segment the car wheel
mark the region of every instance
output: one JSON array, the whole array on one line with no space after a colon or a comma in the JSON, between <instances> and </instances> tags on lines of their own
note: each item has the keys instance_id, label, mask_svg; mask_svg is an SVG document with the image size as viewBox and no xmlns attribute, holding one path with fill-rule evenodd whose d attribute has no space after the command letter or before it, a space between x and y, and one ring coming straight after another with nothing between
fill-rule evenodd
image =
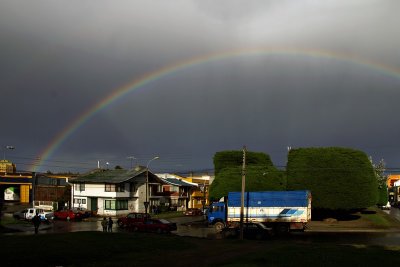
<instances>
[{"instance_id":1,"label":"car wheel","mask_svg":"<svg viewBox=\"0 0 400 267\"><path fill-rule=\"evenodd\" d=\"M137 232L139 230L137 226L134 226L133 229L134 232Z\"/></svg>"},{"instance_id":2,"label":"car wheel","mask_svg":"<svg viewBox=\"0 0 400 267\"><path fill-rule=\"evenodd\" d=\"M260 240L264 239L264 235L260 233L259 232L256 236L256 240Z\"/></svg>"},{"instance_id":3,"label":"car wheel","mask_svg":"<svg viewBox=\"0 0 400 267\"><path fill-rule=\"evenodd\" d=\"M122 228L124 227L124 223L121 221L119 221L118 224L119 227Z\"/></svg>"},{"instance_id":4,"label":"car wheel","mask_svg":"<svg viewBox=\"0 0 400 267\"><path fill-rule=\"evenodd\" d=\"M164 231L160 228L158 228L156 232L159 234L162 234Z\"/></svg>"},{"instance_id":5,"label":"car wheel","mask_svg":"<svg viewBox=\"0 0 400 267\"><path fill-rule=\"evenodd\" d=\"M275 232L279 235L283 235L288 234L289 230L289 229L288 225L284 224L278 224L275 228Z\"/></svg>"},{"instance_id":6,"label":"car wheel","mask_svg":"<svg viewBox=\"0 0 400 267\"><path fill-rule=\"evenodd\" d=\"M66 220L69 221L70 219L69 215L68 217L67 215Z\"/></svg>"}]
</instances>

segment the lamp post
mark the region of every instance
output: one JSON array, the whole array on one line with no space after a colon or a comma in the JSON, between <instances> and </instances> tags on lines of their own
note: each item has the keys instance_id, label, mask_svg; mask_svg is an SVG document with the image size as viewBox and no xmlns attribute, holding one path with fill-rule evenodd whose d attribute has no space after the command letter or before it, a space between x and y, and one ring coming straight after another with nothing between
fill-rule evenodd
<instances>
[{"instance_id":1,"label":"lamp post","mask_svg":"<svg viewBox=\"0 0 400 267\"><path fill-rule=\"evenodd\" d=\"M157 156L155 156L155 157L149 160L146 167L146 198L144 204L145 208L145 212L146 214L148 213L149 199L149 193L148 195L149 187L148 189L149 181L149 166L151 162L152 161L160 158Z\"/></svg>"},{"instance_id":2,"label":"lamp post","mask_svg":"<svg viewBox=\"0 0 400 267\"><path fill-rule=\"evenodd\" d=\"M131 170L133 167L133 162L136 158L133 156L128 156L127 159L131 161Z\"/></svg>"}]
</instances>

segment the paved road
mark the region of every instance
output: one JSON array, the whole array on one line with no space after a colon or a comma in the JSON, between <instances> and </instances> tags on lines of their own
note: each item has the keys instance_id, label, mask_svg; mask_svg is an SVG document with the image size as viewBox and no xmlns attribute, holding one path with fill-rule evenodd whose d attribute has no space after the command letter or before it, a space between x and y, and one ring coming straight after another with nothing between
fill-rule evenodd
<instances>
[{"instance_id":1,"label":"paved road","mask_svg":"<svg viewBox=\"0 0 400 267\"><path fill-rule=\"evenodd\" d=\"M51 225L42 224L39 229L41 233L59 233L68 232L91 231L102 231L101 222L102 218L90 218L89 220L81 221L67 221L55 220ZM215 233L213 228L202 227L204 226L200 221L204 218L201 216L187 216L185 217L180 217L168 219L171 221L177 223L178 230L172 233L179 235L184 236L207 237L211 233ZM9 233L15 235L19 235L34 234L34 229L32 225L29 224L25 225L14 225L15 229L22 231L21 232ZM114 217L114 223L113 232L125 232L128 230L119 228L116 224L117 219Z\"/></svg>"}]
</instances>

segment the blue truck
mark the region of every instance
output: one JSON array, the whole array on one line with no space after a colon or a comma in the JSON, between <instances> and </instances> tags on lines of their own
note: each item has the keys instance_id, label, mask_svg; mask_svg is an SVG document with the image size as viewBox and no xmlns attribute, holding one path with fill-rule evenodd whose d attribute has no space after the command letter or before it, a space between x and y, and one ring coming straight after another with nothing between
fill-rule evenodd
<instances>
[{"instance_id":1,"label":"blue truck","mask_svg":"<svg viewBox=\"0 0 400 267\"><path fill-rule=\"evenodd\" d=\"M281 233L296 230L304 230L307 224L311 219L311 192L306 190L299 191L272 191L250 192L245 192L244 197L244 202L243 223L262 223L267 227L276 232ZM227 198L219 202L213 202L209 207L207 216L208 223L214 226L217 231L220 231L226 227L232 228L239 227L241 214L241 192L229 192Z\"/></svg>"}]
</instances>

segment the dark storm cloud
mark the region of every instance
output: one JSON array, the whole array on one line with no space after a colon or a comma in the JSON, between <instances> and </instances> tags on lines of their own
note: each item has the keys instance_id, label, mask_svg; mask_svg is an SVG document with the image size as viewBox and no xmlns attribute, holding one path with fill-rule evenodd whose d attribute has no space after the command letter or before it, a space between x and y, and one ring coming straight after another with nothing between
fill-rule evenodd
<instances>
[{"instance_id":1,"label":"dark storm cloud","mask_svg":"<svg viewBox=\"0 0 400 267\"><path fill-rule=\"evenodd\" d=\"M357 0L347 1L185 1L176 1L89 1L1 1L0 6L0 29L2 33L0 45L0 83L2 98L3 129L1 135L1 145L13 144L18 148L10 154L27 169L29 158L35 158L53 138L86 110L121 86L163 67L210 53L256 47L290 47L294 49L326 50L338 54L399 68L399 51L400 43L397 11L400 4L396 1ZM239 149L246 143L250 150L268 152L276 164L285 165L286 146L347 146L361 149L376 158L385 158L389 165L396 165L400 159L396 139L400 131L394 110L399 92L399 75L391 76L368 67L339 60L282 55L269 57L260 55L239 57L201 64L147 84L99 113L68 137L42 169L89 169L99 161L110 161L114 165L129 165L126 156L134 154L141 165L157 153L162 159L154 165L164 169L192 169L212 167L212 155L218 150Z\"/></svg>"}]
</instances>

